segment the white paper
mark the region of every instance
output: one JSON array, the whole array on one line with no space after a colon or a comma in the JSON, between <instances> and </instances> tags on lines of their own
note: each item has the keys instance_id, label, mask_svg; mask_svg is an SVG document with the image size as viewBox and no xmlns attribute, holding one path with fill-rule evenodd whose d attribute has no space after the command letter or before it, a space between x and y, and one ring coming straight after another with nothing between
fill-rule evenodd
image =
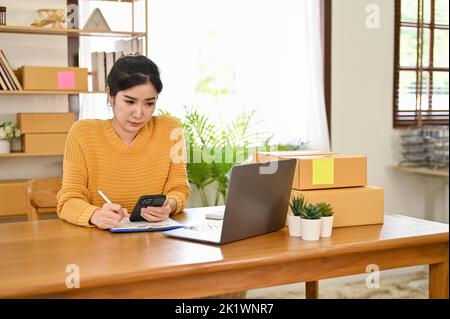
<instances>
[{"instance_id":1,"label":"white paper","mask_svg":"<svg viewBox=\"0 0 450 319\"><path fill-rule=\"evenodd\" d=\"M111 229L145 229L156 228L154 229L161 228L174 226L178 226L183 225L171 219L170 218L164 221L158 222L150 222L144 221L132 222L127 219L129 218L124 218L118 225L117 227Z\"/></svg>"}]
</instances>

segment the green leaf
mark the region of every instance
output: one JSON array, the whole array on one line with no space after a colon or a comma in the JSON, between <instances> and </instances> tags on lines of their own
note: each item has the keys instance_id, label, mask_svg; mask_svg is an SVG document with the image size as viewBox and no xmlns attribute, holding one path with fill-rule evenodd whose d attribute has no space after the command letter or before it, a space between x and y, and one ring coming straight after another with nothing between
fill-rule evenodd
<instances>
[{"instance_id":1,"label":"green leaf","mask_svg":"<svg viewBox=\"0 0 450 319\"><path fill-rule=\"evenodd\" d=\"M307 204L304 208L301 215L301 218L306 219L320 219L321 217L321 209L317 205L311 204Z\"/></svg>"},{"instance_id":2,"label":"green leaf","mask_svg":"<svg viewBox=\"0 0 450 319\"><path fill-rule=\"evenodd\" d=\"M299 196L293 196L289 204L293 214L296 216L301 216L305 207L306 203L307 204L303 194Z\"/></svg>"},{"instance_id":3,"label":"green leaf","mask_svg":"<svg viewBox=\"0 0 450 319\"><path fill-rule=\"evenodd\" d=\"M319 207L321 211L321 215L325 217L328 217L333 215L333 210L330 204L323 202L321 202L316 205Z\"/></svg>"}]
</instances>

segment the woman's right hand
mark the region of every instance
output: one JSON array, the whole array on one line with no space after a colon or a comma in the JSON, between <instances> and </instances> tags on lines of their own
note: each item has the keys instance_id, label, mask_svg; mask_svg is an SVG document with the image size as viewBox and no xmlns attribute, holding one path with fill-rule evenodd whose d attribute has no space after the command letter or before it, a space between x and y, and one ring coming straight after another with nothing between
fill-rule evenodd
<instances>
[{"instance_id":1,"label":"woman's right hand","mask_svg":"<svg viewBox=\"0 0 450 319\"><path fill-rule=\"evenodd\" d=\"M113 204L105 203L101 209L97 209L93 214L90 219L90 223L96 226L101 229L107 229L116 227L119 224L123 217L130 217L126 208L122 208L119 204Z\"/></svg>"}]
</instances>

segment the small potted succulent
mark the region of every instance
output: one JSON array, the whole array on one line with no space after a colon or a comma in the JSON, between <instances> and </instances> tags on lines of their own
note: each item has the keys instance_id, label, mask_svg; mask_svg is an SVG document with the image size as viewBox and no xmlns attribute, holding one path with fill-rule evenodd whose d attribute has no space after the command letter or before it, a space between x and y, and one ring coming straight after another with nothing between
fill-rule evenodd
<instances>
[{"instance_id":1,"label":"small potted succulent","mask_svg":"<svg viewBox=\"0 0 450 319\"><path fill-rule=\"evenodd\" d=\"M323 202L321 202L316 205L321 209L321 216L322 224L321 233L321 237L331 237L332 233L333 226L334 216L333 210L330 204Z\"/></svg>"},{"instance_id":2,"label":"small potted succulent","mask_svg":"<svg viewBox=\"0 0 450 319\"><path fill-rule=\"evenodd\" d=\"M306 202L303 195L299 195L301 196L294 196L292 197L290 202L289 203L291 210L288 215L288 223L289 235L292 236L296 237L300 237L302 236L301 227L301 221L300 216L306 204Z\"/></svg>"},{"instance_id":3,"label":"small potted succulent","mask_svg":"<svg viewBox=\"0 0 450 319\"><path fill-rule=\"evenodd\" d=\"M321 211L320 207L314 204L307 204L304 208L301 214L301 219L302 239L312 241L320 239L322 222L321 219Z\"/></svg>"}]
</instances>

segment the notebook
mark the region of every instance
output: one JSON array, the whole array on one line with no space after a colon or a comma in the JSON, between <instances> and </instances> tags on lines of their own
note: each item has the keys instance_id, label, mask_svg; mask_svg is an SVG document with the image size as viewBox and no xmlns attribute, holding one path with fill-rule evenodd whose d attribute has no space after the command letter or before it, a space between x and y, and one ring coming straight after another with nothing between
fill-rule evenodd
<instances>
[{"instance_id":1,"label":"notebook","mask_svg":"<svg viewBox=\"0 0 450 319\"><path fill-rule=\"evenodd\" d=\"M144 221L132 222L127 219L129 218L124 218L118 225L117 227L109 229L112 233L142 232L164 231L176 229L186 227L180 223L169 218L170 219L160 222L150 222Z\"/></svg>"}]
</instances>

